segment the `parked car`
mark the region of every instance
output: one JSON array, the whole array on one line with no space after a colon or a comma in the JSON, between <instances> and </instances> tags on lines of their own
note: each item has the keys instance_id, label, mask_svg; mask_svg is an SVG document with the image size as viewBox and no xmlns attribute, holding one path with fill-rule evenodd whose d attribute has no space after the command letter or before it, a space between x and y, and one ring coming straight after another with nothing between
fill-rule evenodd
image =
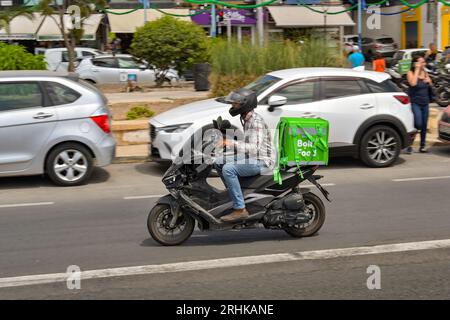
<instances>
[{"instance_id":1,"label":"parked car","mask_svg":"<svg viewBox=\"0 0 450 320\"><path fill-rule=\"evenodd\" d=\"M68 70L68 64L69 64L67 48L53 48L47 49L43 48L39 48L34 52L37 54L43 54L45 58L47 65L47 69L50 71L60 71L64 72ZM100 55L103 53L97 49L81 47L76 47L75 51L77 62L82 58Z\"/></svg>"},{"instance_id":2,"label":"parked car","mask_svg":"<svg viewBox=\"0 0 450 320\"><path fill-rule=\"evenodd\" d=\"M76 73L61 73L46 71L0 71L0 138L0 177L45 174L56 184L64 186L80 185L88 181L94 167L94 159L97 166L105 166L111 163L115 155L116 142L111 132L111 117L106 98L93 86L78 79Z\"/></svg>"},{"instance_id":3,"label":"parked car","mask_svg":"<svg viewBox=\"0 0 450 320\"><path fill-rule=\"evenodd\" d=\"M450 143L450 105L449 104L444 110L440 120L439 121L438 129L439 135L440 140L441 140L445 142Z\"/></svg>"},{"instance_id":4,"label":"parked car","mask_svg":"<svg viewBox=\"0 0 450 320\"><path fill-rule=\"evenodd\" d=\"M125 83L129 77L135 78L136 82L139 84L153 84L159 71L144 61L127 54L118 54L114 55L103 55L85 58L81 61L76 69L76 71L82 79L94 84L114 84ZM167 82L178 81L179 78L178 74L175 70L171 69L165 75Z\"/></svg>"},{"instance_id":5,"label":"parked car","mask_svg":"<svg viewBox=\"0 0 450 320\"><path fill-rule=\"evenodd\" d=\"M364 37L362 39L362 46L361 51L365 56L368 61L372 60L374 56L378 53L385 57L392 58L398 49L398 45L392 37L388 36L381 36L376 38ZM346 51L350 52L353 45L358 45L358 35L347 35L343 37Z\"/></svg>"},{"instance_id":6,"label":"parked car","mask_svg":"<svg viewBox=\"0 0 450 320\"><path fill-rule=\"evenodd\" d=\"M260 78L246 86L257 93L259 103L256 110L266 121L270 129L275 129L280 117L322 117L330 122L330 130L329 139L331 155L351 155L360 158L366 165L374 167L386 167L392 165L398 157L402 149L411 145L413 137L416 131L413 125L413 116L408 96L398 89L387 74L369 71L357 71L339 68L300 68L275 71ZM169 110L150 119L150 154L153 159L160 162L172 160L193 133L203 130L211 126L212 120L220 116L230 121L235 128L241 130L242 126L238 117L231 117L228 112L230 107L219 98L195 102Z\"/></svg>"}]
</instances>

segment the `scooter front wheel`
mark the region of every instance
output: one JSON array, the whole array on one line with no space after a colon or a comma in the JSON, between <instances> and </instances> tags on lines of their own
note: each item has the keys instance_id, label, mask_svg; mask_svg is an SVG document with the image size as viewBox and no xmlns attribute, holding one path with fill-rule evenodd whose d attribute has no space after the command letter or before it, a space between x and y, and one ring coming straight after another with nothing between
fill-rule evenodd
<instances>
[{"instance_id":1,"label":"scooter front wheel","mask_svg":"<svg viewBox=\"0 0 450 320\"><path fill-rule=\"evenodd\" d=\"M159 204L152 208L148 216L147 225L150 234L154 240L163 245L168 246L173 246L181 244L191 236L195 226L195 221L191 216L184 214L179 216L174 226L170 226L173 216L173 214L169 205Z\"/></svg>"},{"instance_id":2,"label":"scooter front wheel","mask_svg":"<svg viewBox=\"0 0 450 320\"><path fill-rule=\"evenodd\" d=\"M306 212L311 218L308 222L291 227L288 227L284 229L287 233L293 237L298 237L296 238L312 236L317 233L322 226L325 220L325 207L321 199L313 193L310 192L303 195L306 208Z\"/></svg>"}]
</instances>

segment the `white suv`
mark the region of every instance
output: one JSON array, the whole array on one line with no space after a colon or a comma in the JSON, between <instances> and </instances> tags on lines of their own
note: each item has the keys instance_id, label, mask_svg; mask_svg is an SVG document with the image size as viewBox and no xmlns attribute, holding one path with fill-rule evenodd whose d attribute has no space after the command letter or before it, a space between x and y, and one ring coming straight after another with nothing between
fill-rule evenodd
<instances>
[{"instance_id":1,"label":"white suv","mask_svg":"<svg viewBox=\"0 0 450 320\"><path fill-rule=\"evenodd\" d=\"M264 118L270 129L275 129L280 117L318 117L328 120L330 125L329 140L330 156L349 155L358 157L367 165L373 167L386 167L392 165L398 157L402 149L411 145L416 131L413 125L413 116L408 96L397 88L390 80L390 76L384 73L368 71L364 72L338 68L300 68L276 71L268 74L245 86L257 93L259 102L256 111ZM150 119L150 134L151 138L150 153L152 159L161 162L173 159L192 133L210 127L213 120L220 116L229 120L235 128L242 128L239 117L231 117L228 112L230 105L224 104L219 98L196 102L175 108Z\"/></svg>"}]
</instances>

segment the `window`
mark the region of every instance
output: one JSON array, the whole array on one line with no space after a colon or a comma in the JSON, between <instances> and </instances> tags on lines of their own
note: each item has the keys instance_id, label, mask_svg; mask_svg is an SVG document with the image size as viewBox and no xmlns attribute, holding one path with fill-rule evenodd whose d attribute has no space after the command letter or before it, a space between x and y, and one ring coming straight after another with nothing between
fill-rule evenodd
<instances>
[{"instance_id":1,"label":"window","mask_svg":"<svg viewBox=\"0 0 450 320\"><path fill-rule=\"evenodd\" d=\"M119 67L123 69L139 69L140 65L143 65L143 63L139 62L139 60L131 58L120 58L118 59L119 65Z\"/></svg>"},{"instance_id":2,"label":"window","mask_svg":"<svg viewBox=\"0 0 450 320\"><path fill-rule=\"evenodd\" d=\"M301 82L290 85L279 90L274 95L279 95L287 98L287 101L286 105L300 104L305 103L314 102L314 90L316 81L304 81L306 82Z\"/></svg>"},{"instance_id":3,"label":"window","mask_svg":"<svg viewBox=\"0 0 450 320\"><path fill-rule=\"evenodd\" d=\"M378 43L385 44L393 44L394 42L393 38L378 38L377 41Z\"/></svg>"},{"instance_id":4,"label":"window","mask_svg":"<svg viewBox=\"0 0 450 320\"><path fill-rule=\"evenodd\" d=\"M398 92L402 91L389 79L379 83L370 80L366 80L365 82L369 90L373 93L379 93L394 92Z\"/></svg>"},{"instance_id":5,"label":"window","mask_svg":"<svg viewBox=\"0 0 450 320\"><path fill-rule=\"evenodd\" d=\"M247 89L249 89L255 92L257 96L258 96L272 85L281 80L282 79L272 76L266 75L259 78L253 82L244 87Z\"/></svg>"},{"instance_id":6,"label":"window","mask_svg":"<svg viewBox=\"0 0 450 320\"><path fill-rule=\"evenodd\" d=\"M63 51L61 52L62 56L62 62L69 62L68 53L67 51Z\"/></svg>"},{"instance_id":7,"label":"window","mask_svg":"<svg viewBox=\"0 0 450 320\"><path fill-rule=\"evenodd\" d=\"M0 83L0 111L5 111L17 109L21 109L39 107L43 107L43 97L40 88L39 84L35 82L17 82L13 83L9 82L10 83Z\"/></svg>"},{"instance_id":8,"label":"window","mask_svg":"<svg viewBox=\"0 0 450 320\"><path fill-rule=\"evenodd\" d=\"M362 89L357 80L335 79L337 80L323 80L323 93L324 99L329 99L362 94Z\"/></svg>"},{"instance_id":9,"label":"window","mask_svg":"<svg viewBox=\"0 0 450 320\"><path fill-rule=\"evenodd\" d=\"M88 51L82 51L81 54L83 57L95 56L95 53Z\"/></svg>"},{"instance_id":10,"label":"window","mask_svg":"<svg viewBox=\"0 0 450 320\"><path fill-rule=\"evenodd\" d=\"M117 63L115 58L98 58L92 60L93 65L100 67L111 68L117 68Z\"/></svg>"},{"instance_id":11,"label":"window","mask_svg":"<svg viewBox=\"0 0 450 320\"><path fill-rule=\"evenodd\" d=\"M69 104L77 100L81 95L81 94L72 89L65 86L59 83L53 82L45 82L45 87L48 95L53 105L58 105Z\"/></svg>"}]
</instances>

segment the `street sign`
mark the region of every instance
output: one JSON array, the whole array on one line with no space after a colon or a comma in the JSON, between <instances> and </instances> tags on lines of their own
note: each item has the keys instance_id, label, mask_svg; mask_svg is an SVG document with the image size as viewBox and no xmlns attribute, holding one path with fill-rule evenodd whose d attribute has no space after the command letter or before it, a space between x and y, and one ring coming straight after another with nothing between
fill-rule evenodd
<instances>
[{"instance_id":1,"label":"street sign","mask_svg":"<svg viewBox=\"0 0 450 320\"><path fill-rule=\"evenodd\" d=\"M1 2L0 0L0 5L3 6L11 6L13 5L13 1L11 0L2 0Z\"/></svg>"}]
</instances>

